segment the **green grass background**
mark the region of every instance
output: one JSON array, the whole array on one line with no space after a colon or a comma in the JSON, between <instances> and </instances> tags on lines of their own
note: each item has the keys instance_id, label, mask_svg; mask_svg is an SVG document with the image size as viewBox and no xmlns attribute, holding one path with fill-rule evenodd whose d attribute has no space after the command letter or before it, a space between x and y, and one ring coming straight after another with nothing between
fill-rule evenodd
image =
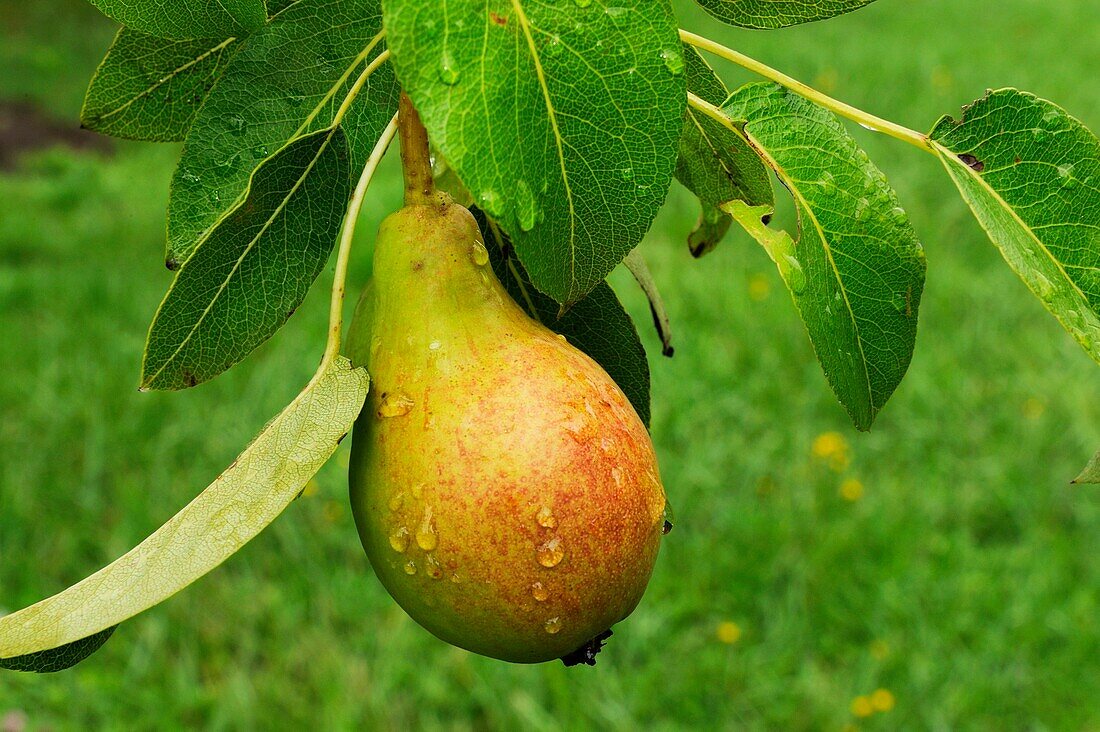
<instances>
[{"instance_id":1,"label":"green grass background","mask_svg":"<svg viewBox=\"0 0 1100 732\"><path fill-rule=\"evenodd\" d=\"M675 330L676 358L653 357L653 434L677 518L642 606L621 626L595 669L505 665L448 647L418 628L384 593L359 547L345 496L346 444L317 478L316 492L296 502L272 527L216 571L161 606L123 625L103 650L73 670L53 676L0 673L0 720L26 713L30 729L248 728L602 728L1100 730L1100 494L1067 482L1100 444L1100 371L1010 272L968 213L935 160L858 128L855 132L896 186L926 246L929 266L917 351L908 375L870 434L856 434L831 396L775 269L754 242L737 234L701 262L690 259L683 241L697 211L677 186L643 246L664 292ZM185 394L139 394L135 386L146 327L171 278L163 266L163 210L177 147L118 143L112 156L58 150L34 153L0 181L0 609L15 610L76 581L136 544L207 484L309 378L325 338L326 276L281 334L232 371ZM882 0L851 16L780 32L756 33L721 28L685 6L682 21L874 113L922 130L991 87L1015 85L1056 101L1100 131L1100 18L1093 0ZM32 99L63 120L76 120L83 89L114 29L81 2L0 0L0 99ZM352 279L362 283L374 228L400 202L392 159L367 203ZM851 711L852 699L882 688L896 697L894 709L860 720ZM814 438L836 430L848 447L846 467L813 456ZM657 355L644 303L620 271L613 278ZM847 478L862 482L864 495L851 502L837 492ZM742 636L728 645L715 632L721 622L736 622ZM731 83L751 78L719 65Z\"/></svg>"}]
</instances>

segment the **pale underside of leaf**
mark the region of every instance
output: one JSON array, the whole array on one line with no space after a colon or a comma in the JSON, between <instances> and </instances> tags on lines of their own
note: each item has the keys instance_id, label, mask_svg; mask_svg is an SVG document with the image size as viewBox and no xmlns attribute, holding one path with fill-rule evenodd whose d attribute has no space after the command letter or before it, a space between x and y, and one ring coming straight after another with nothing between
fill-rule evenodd
<instances>
[{"instance_id":1,"label":"pale underside of leaf","mask_svg":"<svg viewBox=\"0 0 1100 732\"><path fill-rule=\"evenodd\" d=\"M0 659L11 659L63 646L100 633L164 600L212 570L248 542L284 510L331 455L358 415L366 396L369 380L364 370L352 368L343 357L324 365L305 388L207 489L138 546L108 566L58 594L0 619Z\"/></svg>"}]
</instances>

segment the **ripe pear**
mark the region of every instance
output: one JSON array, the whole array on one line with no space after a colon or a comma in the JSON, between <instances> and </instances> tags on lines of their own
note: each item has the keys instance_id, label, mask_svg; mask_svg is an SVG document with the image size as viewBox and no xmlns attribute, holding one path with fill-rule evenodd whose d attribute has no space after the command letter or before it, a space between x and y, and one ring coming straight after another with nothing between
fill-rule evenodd
<instances>
[{"instance_id":1,"label":"ripe pear","mask_svg":"<svg viewBox=\"0 0 1100 732\"><path fill-rule=\"evenodd\" d=\"M665 499L649 434L621 389L591 358L527 315L509 296L494 274L474 216L441 193L428 204L406 206L383 221L376 239L373 280L359 303L349 338L348 355L372 374L371 393L354 429L350 471L351 505L364 548L379 579L409 615L439 638L470 651L511 662L534 663L567 656L583 648L596 649L610 626L631 614L645 590L658 553L664 521Z\"/></svg>"}]
</instances>

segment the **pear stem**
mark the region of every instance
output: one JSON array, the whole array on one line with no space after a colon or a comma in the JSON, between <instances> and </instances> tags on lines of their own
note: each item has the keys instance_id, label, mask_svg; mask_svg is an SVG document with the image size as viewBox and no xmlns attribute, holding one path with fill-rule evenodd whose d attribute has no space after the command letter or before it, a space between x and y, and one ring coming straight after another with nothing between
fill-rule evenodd
<instances>
[{"instance_id":1,"label":"pear stem","mask_svg":"<svg viewBox=\"0 0 1100 732\"><path fill-rule=\"evenodd\" d=\"M398 124L405 191L404 198L405 205L424 205L432 203L435 189L427 132L419 116L407 94L402 90L399 103Z\"/></svg>"}]
</instances>

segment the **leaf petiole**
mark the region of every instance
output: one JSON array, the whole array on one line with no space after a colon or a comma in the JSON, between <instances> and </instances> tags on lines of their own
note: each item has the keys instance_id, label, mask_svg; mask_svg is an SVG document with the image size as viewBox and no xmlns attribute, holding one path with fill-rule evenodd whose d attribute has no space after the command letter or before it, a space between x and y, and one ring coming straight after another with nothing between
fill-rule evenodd
<instances>
[{"instance_id":1,"label":"leaf petiole","mask_svg":"<svg viewBox=\"0 0 1100 732\"><path fill-rule=\"evenodd\" d=\"M365 83L377 68L390 59L390 51L386 49L381 52L368 64L349 90L348 93L333 118L332 126L338 125L343 119L351 105L358 95Z\"/></svg>"},{"instance_id":2,"label":"leaf petiole","mask_svg":"<svg viewBox=\"0 0 1100 732\"><path fill-rule=\"evenodd\" d=\"M790 90L821 106L855 122L868 129L885 134L912 145L932 154L936 154L925 135L895 123L883 119L835 99L789 76L754 59L697 34L681 29L680 37L683 42L741 66ZM722 123L716 113L724 115L717 107L689 94L689 103Z\"/></svg>"},{"instance_id":3,"label":"leaf petiole","mask_svg":"<svg viewBox=\"0 0 1100 732\"><path fill-rule=\"evenodd\" d=\"M346 278L349 259L355 228L367 190L381 160L397 132L398 122L398 115L394 115L380 137L367 161L351 198L345 218L339 244L331 294L329 329L328 338L322 362L322 368L336 358L340 352L343 322L343 306L346 287Z\"/></svg>"}]
</instances>

